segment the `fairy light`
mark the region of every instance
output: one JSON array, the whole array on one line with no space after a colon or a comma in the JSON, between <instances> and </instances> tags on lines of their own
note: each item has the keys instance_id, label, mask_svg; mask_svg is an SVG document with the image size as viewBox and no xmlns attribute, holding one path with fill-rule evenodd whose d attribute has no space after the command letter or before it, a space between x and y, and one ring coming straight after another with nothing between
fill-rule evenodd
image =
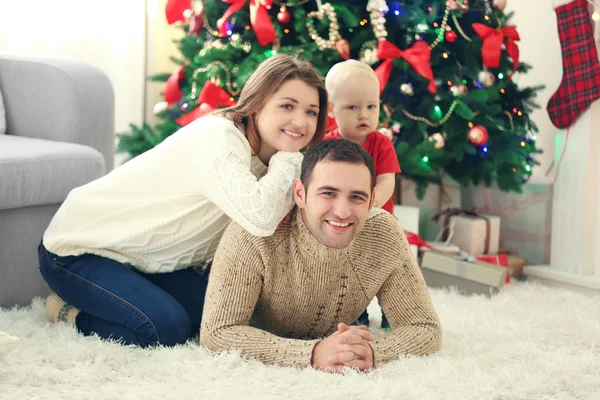
<instances>
[{"instance_id":1,"label":"fairy light","mask_svg":"<svg viewBox=\"0 0 600 400\"><path fill-rule=\"evenodd\" d=\"M422 159L423 162L428 162L429 160L428 156L424 156Z\"/></svg>"},{"instance_id":2,"label":"fairy light","mask_svg":"<svg viewBox=\"0 0 600 400\"><path fill-rule=\"evenodd\" d=\"M469 128L471 128L475 125L471 122L468 123Z\"/></svg>"},{"instance_id":3,"label":"fairy light","mask_svg":"<svg viewBox=\"0 0 600 400\"><path fill-rule=\"evenodd\" d=\"M526 146L526 142L525 141L521 141L521 146L524 147Z\"/></svg>"},{"instance_id":4,"label":"fairy light","mask_svg":"<svg viewBox=\"0 0 600 400\"><path fill-rule=\"evenodd\" d=\"M517 115L520 116L522 116L522 112L520 111L518 111Z\"/></svg>"},{"instance_id":5,"label":"fairy light","mask_svg":"<svg viewBox=\"0 0 600 400\"><path fill-rule=\"evenodd\" d=\"M503 73L499 73L498 76L499 79L503 79L504 77Z\"/></svg>"},{"instance_id":6,"label":"fairy light","mask_svg":"<svg viewBox=\"0 0 600 400\"><path fill-rule=\"evenodd\" d=\"M448 86L452 86L452 82L450 80L447 82Z\"/></svg>"},{"instance_id":7,"label":"fairy light","mask_svg":"<svg viewBox=\"0 0 600 400\"><path fill-rule=\"evenodd\" d=\"M448 53L445 52L442 54L443 58L447 59L449 57Z\"/></svg>"},{"instance_id":8,"label":"fairy light","mask_svg":"<svg viewBox=\"0 0 600 400\"><path fill-rule=\"evenodd\" d=\"M285 30L284 28L284 33L287 34L291 31L290 30L286 28Z\"/></svg>"},{"instance_id":9,"label":"fairy light","mask_svg":"<svg viewBox=\"0 0 600 400\"><path fill-rule=\"evenodd\" d=\"M525 168L528 173L529 171L530 173L531 169L530 165L526 165Z\"/></svg>"},{"instance_id":10,"label":"fairy light","mask_svg":"<svg viewBox=\"0 0 600 400\"><path fill-rule=\"evenodd\" d=\"M598 11L594 11L594 13L592 15L592 19L595 21L600 21L600 13Z\"/></svg>"},{"instance_id":11,"label":"fairy light","mask_svg":"<svg viewBox=\"0 0 600 400\"><path fill-rule=\"evenodd\" d=\"M505 89L503 88L499 91L503 94L505 93Z\"/></svg>"}]
</instances>

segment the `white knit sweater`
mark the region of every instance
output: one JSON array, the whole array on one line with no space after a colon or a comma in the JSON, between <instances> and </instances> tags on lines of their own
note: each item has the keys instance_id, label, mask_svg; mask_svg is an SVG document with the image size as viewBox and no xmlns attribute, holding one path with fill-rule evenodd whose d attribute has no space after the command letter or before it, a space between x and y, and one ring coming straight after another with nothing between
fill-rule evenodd
<instances>
[{"instance_id":1,"label":"white knit sweater","mask_svg":"<svg viewBox=\"0 0 600 400\"><path fill-rule=\"evenodd\" d=\"M55 215L44 235L43 242L48 250L61 256L91 253L131 265L135 268L150 273L170 272L213 257L224 230L232 219L255 236L270 236L293 205L292 182L300 176L302 153L278 152L271 158L268 169L252 152L246 137L231 121L223 117L211 115L198 119L175 133L159 145L116 169L104 177L73 190Z\"/></svg>"}]
</instances>

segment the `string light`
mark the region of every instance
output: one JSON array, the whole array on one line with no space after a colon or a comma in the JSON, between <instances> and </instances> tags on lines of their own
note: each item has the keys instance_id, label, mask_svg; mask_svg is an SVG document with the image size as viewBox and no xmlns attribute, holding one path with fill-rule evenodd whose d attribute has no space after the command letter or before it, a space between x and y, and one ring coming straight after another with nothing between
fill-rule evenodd
<instances>
[{"instance_id":1,"label":"string light","mask_svg":"<svg viewBox=\"0 0 600 400\"><path fill-rule=\"evenodd\" d=\"M489 22L490 18L487 14L484 18L486 19L484 20L488 20Z\"/></svg>"},{"instance_id":2,"label":"string light","mask_svg":"<svg viewBox=\"0 0 600 400\"><path fill-rule=\"evenodd\" d=\"M447 59L449 57L448 53L445 52L442 54L443 58Z\"/></svg>"},{"instance_id":3,"label":"string light","mask_svg":"<svg viewBox=\"0 0 600 400\"><path fill-rule=\"evenodd\" d=\"M499 79L503 79L504 77L505 76L501 73L499 73L498 76Z\"/></svg>"},{"instance_id":4,"label":"string light","mask_svg":"<svg viewBox=\"0 0 600 400\"><path fill-rule=\"evenodd\" d=\"M499 91L503 94L505 93L505 89L503 88Z\"/></svg>"},{"instance_id":5,"label":"string light","mask_svg":"<svg viewBox=\"0 0 600 400\"><path fill-rule=\"evenodd\" d=\"M530 165L526 165L525 168L529 173L531 170L531 169Z\"/></svg>"},{"instance_id":6,"label":"string light","mask_svg":"<svg viewBox=\"0 0 600 400\"><path fill-rule=\"evenodd\" d=\"M424 156L422 159L422 161L426 162L430 161L429 160L428 156Z\"/></svg>"},{"instance_id":7,"label":"string light","mask_svg":"<svg viewBox=\"0 0 600 400\"><path fill-rule=\"evenodd\" d=\"M600 21L600 13L598 11L594 11L594 13L592 15L592 19L595 21Z\"/></svg>"},{"instance_id":8,"label":"string light","mask_svg":"<svg viewBox=\"0 0 600 400\"><path fill-rule=\"evenodd\" d=\"M284 28L284 33L288 34L290 31L290 30L286 28L285 30Z\"/></svg>"},{"instance_id":9,"label":"string light","mask_svg":"<svg viewBox=\"0 0 600 400\"><path fill-rule=\"evenodd\" d=\"M517 115L520 116L522 116L522 112L520 111L518 111Z\"/></svg>"},{"instance_id":10,"label":"string light","mask_svg":"<svg viewBox=\"0 0 600 400\"><path fill-rule=\"evenodd\" d=\"M527 146L526 145L525 141L521 141L521 146L523 147Z\"/></svg>"}]
</instances>

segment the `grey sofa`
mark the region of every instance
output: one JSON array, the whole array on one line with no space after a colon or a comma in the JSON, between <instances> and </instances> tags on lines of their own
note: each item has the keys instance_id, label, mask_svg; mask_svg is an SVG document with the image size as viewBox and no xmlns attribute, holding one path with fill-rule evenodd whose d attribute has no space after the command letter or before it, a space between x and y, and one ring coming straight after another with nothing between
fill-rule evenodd
<instances>
[{"instance_id":1,"label":"grey sofa","mask_svg":"<svg viewBox=\"0 0 600 400\"><path fill-rule=\"evenodd\" d=\"M98 69L85 63L65 57L21 55L0 53L0 87L6 111L6 135L0 135L0 308L28 304L34 296L45 296L50 291L38 272L37 248L43 234L55 212L71 190L100 177L113 168L114 152L114 94L108 77Z\"/></svg>"}]
</instances>

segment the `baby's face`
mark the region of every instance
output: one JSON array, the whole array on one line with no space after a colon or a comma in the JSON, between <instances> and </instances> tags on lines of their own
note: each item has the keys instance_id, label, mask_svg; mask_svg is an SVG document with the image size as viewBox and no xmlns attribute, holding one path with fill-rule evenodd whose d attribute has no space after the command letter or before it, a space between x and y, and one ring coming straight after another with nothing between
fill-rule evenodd
<instances>
[{"instance_id":1,"label":"baby's face","mask_svg":"<svg viewBox=\"0 0 600 400\"><path fill-rule=\"evenodd\" d=\"M377 128L380 110L379 89L377 83L365 78L361 78L350 81L340 82L339 86L331 96L330 100L333 104L333 111L339 130L341 136L348 139L364 137Z\"/></svg>"}]
</instances>

